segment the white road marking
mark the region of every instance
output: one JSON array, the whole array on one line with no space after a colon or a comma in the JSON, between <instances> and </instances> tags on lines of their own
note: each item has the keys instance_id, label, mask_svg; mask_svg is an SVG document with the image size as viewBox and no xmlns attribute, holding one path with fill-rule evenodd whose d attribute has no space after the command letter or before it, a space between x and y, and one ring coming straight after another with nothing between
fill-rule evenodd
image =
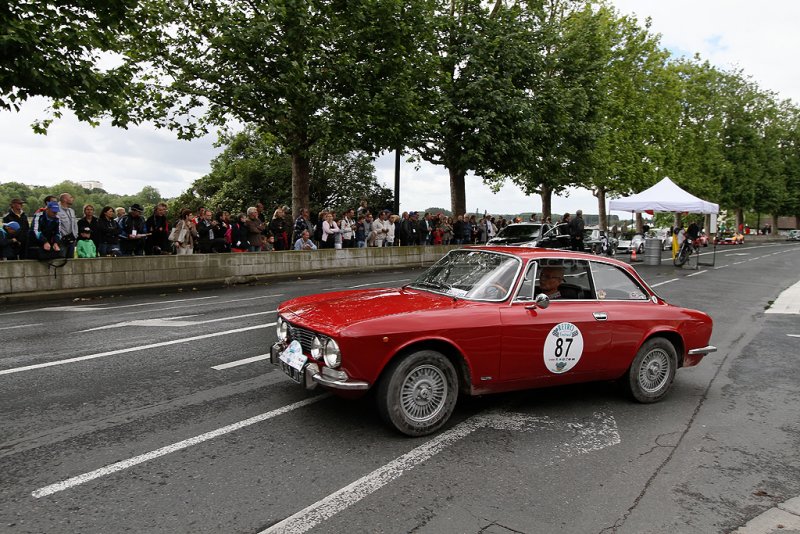
<instances>
[{"instance_id":1,"label":"white road marking","mask_svg":"<svg viewBox=\"0 0 800 534\"><path fill-rule=\"evenodd\" d=\"M264 354L239 360L210 367L213 369L218 370L222 370L251 363L268 359L270 358L270 354Z\"/></svg>"},{"instance_id":2,"label":"white road marking","mask_svg":"<svg viewBox=\"0 0 800 534\"><path fill-rule=\"evenodd\" d=\"M398 280L386 281L371 283L357 285L344 287L340 287L326 288L321 291L333 291L351 289L376 285L383 285L390 288L395 287L394 284L401 282L405 282L411 279L400 279Z\"/></svg>"},{"instance_id":3,"label":"white road marking","mask_svg":"<svg viewBox=\"0 0 800 534\"><path fill-rule=\"evenodd\" d=\"M115 355L184 343L204 339L275 326L276 322L224 331L157 343L132 347L66 359L20 367L8 369L0 370L0 375L6 375L31 370L61 365Z\"/></svg>"},{"instance_id":4,"label":"white road marking","mask_svg":"<svg viewBox=\"0 0 800 534\"><path fill-rule=\"evenodd\" d=\"M707 270L703 270L701 271L687 275L687 277L691 277L694 276L708 272Z\"/></svg>"},{"instance_id":5,"label":"white road marking","mask_svg":"<svg viewBox=\"0 0 800 534\"><path fill-rule=\"evenodd\" d=\"M740 261L738 262L734 262L733 265L738 265L746 262L744 261Z\"/></svg>"},{"instance_id":6,"label":"white road marking","mask_svg":"<svg viewBox=\"0 0 800 534\"><path fill-rule=\"evenodd\" d=\"M31 323L33 324L28 324L13 326L4 327L0 328L0 330L8 330L22 328L27 327L40 326L44 324L42 323Z\"/></svg>"},{"instance_id":7,"label":"white road marking","mask_svg":"<svg viewBox=\"0 0 800 534\"><path fill-rule=\"evenodd\" d=\"M729 267L729 265L724 265L720 266L713 268L716 270Z\"/></svg>"},{"instance_id":8,"label":"white road marking","mask_svg":"<svg viewBox=\"0 0 800 534\"><path fill-rule=\"evenodd\" d=\"M773 303L771 307L765 311L765 313L774 314L800 314L800 282L797 283L783 291Z\"/></svg>"},{"instance_id":9,"label":"white road marking","mask_svg":"<svg viewBox=\"0 0 800 534\"><path fill-rule=\"evenodd\" d=\"M501 430L538 431L545 429L566 431L576 435L572 440L556 448L556 459L592 452L621 442L615 419L602 413L595 413L592 423L559 422L546 417L534 417L522 414L491 414L474 416L339 490L263 531L259 534L281 533L286 534L299 534L309 530L356 503L429 459L444 449L479 429L488 428Z\"/></svg>"},{"instance_id":10,"label":"white road marking","mask_svg":"<svg viewBox=\"0 0 800 534\"><path fill-rule=\"evenodd\" d=\"M678 278L674 278L676 279L673 279L662 282L655 284L651 284L650 286L651 288L656 287L680 280Z\"/></svg>"},{"instance_id":11,"label":"white road marking","mask_svg":"<svg viewBox=\"0 0 800 534\"><path fill-rule=\"evenodd\" d=\"M38 308L33 309L2 313L1 315L12 315L46 311L50 312L69 311L91 311L114 310L122 308L146 306L148 305L155 306L161 304L190 301L203 300L217 298L217 296L206 296L204 297L198 297L182 299L178 299L165 301L155 301L143 303L118 305L108 302L94 304L67 306L57 306Z\"/></svg>"},{"instance_id":12,"label":"white road marking","mask_svg":"<svg viewBox=\"0 0 800 534\"><path fill-rule=\"evenodd\" d=\"M276 310L260 312L236 316L228 316L220 318L197 321L187 321L179 320L189 317L194 317L197 315L181 316L182 317L137 320L127 321L79 331L79 333L108 329L132 326L163 327L182 326L191 326L231 320L270 314L276 312Z\"/></svg>"},{"instance_id":13,"label":"white road marking","mask_svg":"<svg viewBox=\"0 0 800 534\"><path fill-rule=\"evenodd\" d=\"M155 450L129 459L111 464L102 468L43 487L32 492L32 496L36 498L45 497L104 476L123 470L148 461L238 430L243 428L284 414L319 401L330 395L328 393L300 401L232 424Z\"/></svg>"},{"instance_id":14,"label":"white road marking","mask_svg":"<svg viewBox=\"0 0 800 534\"><path fill-rule=\"evenodd\" d=\"M791 337L795 337L800 338L800 334L787 334L787 336Z\"/></svg>"},{"instance_id":15,"label":"white road marking","mask_svg":"<svg viewBox=\"0 0 800 534\"><path fill-rule=\"evenodd\" d=\"M178 306L162 307L157 307L155 311L159 312L176 309L183 309L189 307L196 307L214 305L220 306L232 302L238 302L283 296L283 294L276 294L272 295L267 295L256 297L233 299L225 301L220 301L208 302ZM119 314L118 315L139 314L142 312L136 311L132 311Z\"/></svg>"}]
</instances>

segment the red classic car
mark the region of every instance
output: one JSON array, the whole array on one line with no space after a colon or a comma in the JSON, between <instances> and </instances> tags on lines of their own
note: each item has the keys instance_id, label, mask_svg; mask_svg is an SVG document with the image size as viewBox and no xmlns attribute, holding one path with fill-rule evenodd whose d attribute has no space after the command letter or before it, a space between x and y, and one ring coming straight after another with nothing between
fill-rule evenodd
<instances>
[{"instance_id":1,"label":"red classic car","mask_svg":"<svg viewBox=\"0 0 800 534\"><path fill-rule=\"evenodd\" d=\"M318 385L344 396L357 396L374 387L381 416L401 432L415 436L429 434L440 428L450 417L459 394L475 395L587 381L621 379L634 400L646 403L658 401L668 393L678 367L691 367L716 348L709 345L713 323L706 313L670 305L653 292L630 265L609 258L557 250L511 247L469 247L452 251L409 284L401 288L353 290L300 297L282 303L278 308L277 341L271 348L271 361L297 382L310 389Z\"/></svg>"}]
</instances>

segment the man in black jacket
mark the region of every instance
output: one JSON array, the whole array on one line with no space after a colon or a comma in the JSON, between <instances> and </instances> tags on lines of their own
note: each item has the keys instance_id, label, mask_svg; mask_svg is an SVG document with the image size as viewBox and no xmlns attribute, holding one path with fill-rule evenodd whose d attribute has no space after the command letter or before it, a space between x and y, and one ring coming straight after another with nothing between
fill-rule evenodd
<instances>
[{"instance_id":1,"label":"man in black jacket","mask_svg":"<svg viewBox=\"0 0 800 534\"><path fill-rule=\"evenodd\" d=\"M576 213L575 218L570 221L570 235L571 249L574 251L583 251L583 241L584 221L582 217L582 210L577 210Z\"/></svg>"},{"instance_id":2,"label":"man in black jacket","mask_svg":"<svg viewBox=\"0 0 800 534\"><path fill-rule=\"evenodd\" d=\"M146 221L146 227L150 234L147 238L146 243L146 253L149 255L159 255L165 252L170 252L171 246L168 238L170 231L169 222L167 216L167 205L164 203L159 203L155 208L153 213Z\"/></svg>"},{"instance_id":3,"label":"man in black jacket","mask_svg":"<svg viewBox=\"0 0 800 534\"><path fill-rule=\"evenodd\" d=\"M10 208L7 214L3 217L2 222L4 223L17 222L19 225L19 231L17 231L15 236L16 242L12 244L14 254L17 259L25 259L27 256L27 244L29 228L29 223L28 218L22 208L24 201L18 198L13 198L10 203Z\"/></svg>"}]
</instances>

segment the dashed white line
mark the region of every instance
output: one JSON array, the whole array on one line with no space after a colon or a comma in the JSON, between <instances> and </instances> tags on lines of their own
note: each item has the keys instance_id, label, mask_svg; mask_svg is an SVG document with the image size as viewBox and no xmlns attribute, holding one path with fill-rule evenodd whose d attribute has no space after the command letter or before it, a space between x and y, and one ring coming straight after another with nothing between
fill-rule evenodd
<instances>
[{"instance_id":1,"label":"dashed white line","mask_svg":"<svg viewBox=\"0 0 800 534\"><path fill-rule=\"evenodd\" d=\"M256 297L245 298L223 301L207 302L195 304L190 304L181 306L159 307L156 309L159 312L176 309L185 309L183 308L198 306L221 305L233 302L239 302L253 300L283 296L283 294L276 294L272 295L267 295ZM117 315L137 314L142 313L138 311L134 311L130 312L126 312Z\"/></svg>"},{"instance_id":2,"label":"dashed white line","mask_svg":"<svg viewBox=\"0 0 800 534\"><path fill-rule=\"evenodd\" d=\"M270 358L270 354L263 354L256 356L247 358L222 364L210 367L216 370L222 370L251 363L268 359Z\"/></svg>"},{"instance_id":3,"label":"dashed white line","mask_svg":"<svg viewBox=\"0 0 800 534\"><path fill-rule=\"evenodd\" d=\"M734 262L733 265L738 265L746 262L744 261L740 261L738 262Z\"/></svg>"},{"instance_id":4,"label":"dashed white line","mask_svg":"<svg viewBox=\"0 0 800 534\"><path fill-rule=\"evenodd\" d=\"M707 270L703 270L701 271L687 275L687 277L691 277L694 276L708 272Z\"/></svg>"},{"instance_id":5,"label":"dashed white line","mask_svg":"<svg viewBox=\"0 0 800 534\"><path fill-rule=\"evenodd\" d=\"M185 316L179 317L137 320L116 323L79 331L86 332L132 326L162 327L181 326L191 326L231 320L251 317L275 313L276 309L271 311L258 312L236 316L228 316L220 318L197 321L183 321L179 320L189 317L195 317L196 315Z\"/></svg>"},{"instance_id":6,"label":"dashed white line","mask_svg":"<svg viewBox=\"0 0 800 534\"><path fill-rule=\"evenodd\" d=\"M787 334L787 336L791 337L795 337L800 338L800 334Z\"/></svg>"},{"instance_id":7,"label":"dashed white line","mask_svg":"<svg viewBox=\"0 0 800 534\"><path fill-rule=\"evenodd\" d=\"M238 422L158 449L132 458L102 467L102 468L43 487L32 492L32 496L36 498L45 497L104 476L129 468L142 463L232 432L240 429L278 416L319 401L330 395L328 393L300 401Z\"/></svg>"},{"instance_id":8,"label":"dashed white line","mask_svg":"<svg viewBox=\"0 0 800 534\"><path fill-rule=\"evenodd\" d=\"M15 368L0 370L0 375L6 375L31 370L61 365L126 353L144 350L183 343L215 337L275 326L276 322L267 324L259 325L224 331L157 343L132 347L77 357Z\"/></svg>"},{"instance_id":9,"label":"dashed white line","mask_svg":"<svg viewBox=\"0 0 800 534\"><path fill-rule=\"evenodd\" d=\"M716 270L729 267L729 265L724 265L715 267L713 268Z\"/></svg>"},{"instance_id":10,"label":"dashed white line","mask_svg":"<svg viewBox=\"0 0 800 534\"><path fill-rule=\"evenodd\" d=\"M676 278L655 284L651 284L650 287L656 287L670 283L679 280L679 278Z\"/></svg>"},{"instance_id":11,"label":"dashed white line","mask_svg":"<svg viewBox=\"0 0 800 534\"><path fill-rule=\"evenodd\" d=\"M21 328L37 326L41 326L44 324L42 323L31 323L33 324L28 324L13 326L4 327L0 328L0 330L8 330Z\"/></svg>"}]
</instances>

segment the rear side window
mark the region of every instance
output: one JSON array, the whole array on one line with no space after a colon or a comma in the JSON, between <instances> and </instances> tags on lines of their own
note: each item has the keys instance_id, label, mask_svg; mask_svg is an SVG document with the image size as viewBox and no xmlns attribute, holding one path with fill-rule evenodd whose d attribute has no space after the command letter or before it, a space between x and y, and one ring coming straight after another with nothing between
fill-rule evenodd
<instances>
[{"instance_id":1,"label":"rear side window","mask_svg":"<svg viewBox=\"0 0 800 534\"><path fill-rule=\"evenodd\" d=\"M597 300L647 300L648 296L646 291L632 278L622 269L616 266L604 263L592 262L592 270Z\"/></svg>"}]
</instances>

